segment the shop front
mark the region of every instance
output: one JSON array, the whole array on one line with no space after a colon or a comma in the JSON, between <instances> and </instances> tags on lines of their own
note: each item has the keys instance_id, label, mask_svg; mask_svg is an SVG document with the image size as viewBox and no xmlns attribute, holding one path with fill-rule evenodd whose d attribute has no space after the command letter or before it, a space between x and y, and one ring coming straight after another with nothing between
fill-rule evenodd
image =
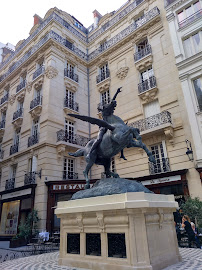
<instances>
[{"instance_id":1,"label":"shop front","mask_svg":"<svg viewBox=\"0 0 202 270\"><path fill-rule=\"evenodd\" d=\"M34 206L34 202L35 190L36 184L31 184L33 185L25 186L0 192L1 201L0 202L1 212L0 235L0 240L9 240L18 233L18 227L20 223L25 221L27 216Z\"/></svg>"}]
</instances>

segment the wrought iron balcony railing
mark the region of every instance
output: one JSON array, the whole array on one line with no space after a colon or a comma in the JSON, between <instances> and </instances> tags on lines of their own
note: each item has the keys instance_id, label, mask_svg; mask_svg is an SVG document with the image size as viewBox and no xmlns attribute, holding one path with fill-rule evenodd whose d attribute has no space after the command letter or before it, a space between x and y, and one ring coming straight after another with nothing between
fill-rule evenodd
<instances>
[{"instance_id":1,"label":"wrought iron balcony railing","mask_svg":"<svg viewBox=\"0 0 202 270\"><path fill-rule=\"evenodd\" d=\"M0 123L0 129L5 129L5 120L2 120Z\"/></svg>"},{"instance_id":2,"label":"wrought iron balcony railing","mask_svg":"<svg viewBox=\"0 0 202 270\"><path fill-rule=\"evenodd\" d=\"M77 180L78 178L78 173L72 172L65 172L64 170L63 175L63 180L73 180L73 179Z\"/></svg>"},{"instance_id":3,"label":"wrought iron balcony railing","mask_svg":"<svg viewBox=\"0 0 202 270\"><path fill-rule=\"evenodd\" d=\"M17 153L19 149L19 144L15 144L11 146L10 149L10 155Z\"/></svg>"},{"instance_id":4,"label":"wrought iron balcony railing","mask_svg":"<svg viewBox=\"0 0 202 270\"><path fill-rule=\"evenodd\" d=\"M15 188L15 178L11 178L11 179L6 180L5 186L5 190L10 190Z\"/></svg>"},{"instance_id":5,"label":"wrought iron balcony railing","mask_svg":"<svg viewBox=\"0 0 202 270\"><path fill-rule=\"evenodd\" d=\"M170 171L170 167L169 160L168 158L164 158L160 159L156 159L156 163L155 164L151 162L149 162L149 170L150 174L154 174L166 172Z\"/></svg>"},{"instance_id":6,"label":"wrought iron balcony railing","mask_svg":"<svg viewBox=\"0 0 202 270\"><path fill-rule=\"evenodd\" d=\"M147 46L134 54L134 60L135 62L138 61L144 57L152 53L152 49L150 44L147 45Z\"/></svg>"},{"instance_id":7,"label":"wrought iron balcony railing","mask_svg":"<svg viewBox=\"0 0 202 270\"><path fill-rule=\"evenodd\" d=\"M109 78L110 74L110 72L107 68L106 72L102 72L102 73L96 76L96 82L99 83L104 80L108 78Z\"/></svg>"},{"instance_id":8,"label":"wrought iron balcony railing","mask_svg":"<svg viewBox=\"0 0 202 270\"><path fill-rule=\"evenodd\" d=\"M1 104L2 104L7 101L8 101L9 96L8 92L6 95L3 95L5 96L1 98Z\"/></svg>"},{"instance_id":9,"label":"wrought iron balcony railing","mask_svg":"<svg viewBox=\"0 0 202 270\"><path fill-rule=\"evenodd\" d=\"M38 143L39 141L39 133L32 135L28 138L28 147L32 146L33 145Z\"/></svg>"},{"instance_id":10,"label":"wrought iron balcony railing","mask_svg":"<svg viewBox=\"0 0 202 270\"><path fill-rule=\"evenodd\" d=\"M43 105L42 104L42 96L40 96L42 95L38 96L30 102L30 110L31 110L36 107L39 106Z\"/></svg>"},{"instance_id":11,"label":"wrought iron balcony railing","mask_svg":"<svg viewBox=\"0 0 202 270\"><path fill-rule=\"evenodd\" d=\"M165 3L165 7L166 7L176 1L177 0L166 0Z\"/></svg>"},{"instance_id":12,"label":"wrought iron balcony railing","mask_svg":"<svg viewBox=\"0 0 202 270\"><path fill-rule=\"evenodd\" d=\"M140 94L157 86L156 81L156 80L155 76L151 76L151 77L143 82L138 84L138 88L139 94Z\"/></svg>"},{"instance_id":13,"label":"wrought iron balcony railing","mask_svg":"<svg viewBox=\"0 0 202 270\"><path fill-rule=\"evenodd\" d=\"M64 70L64 76L65 76L75 81L76 82L78 82L78 75L71 71L66 68Z\"/></svg>"},{"instance_id":14,"label":"wrought iron balcony railing","mask_svg":"<svg viewBox=\"0 0 202 270\"><path fill-rule=\"evenodd\" d=\"M0 159L2 160L4 157L4 150L1 149L0 152Z\"/></svg>"},{"instance_id":15,"label":"wrought iron balcony railing","mask_svg":"<svg viewBox=\"0 0 202 270\"><path fill-rule=\"evenodd\" d=\"M26 84L26 80L24 80L17 86L16 90L16 94L17 93L24 88L25 88Z\"/></svg>"},{"instance_id":16,"label":"wrought iron balcony railing","mask_svg":"<svg viewBox=\"0 0 202 270\"><path fill-rule=\"evenodd\" d=\"M66 97L64 100L64 107L65 107L78 112L79 110L79 104L73 100Z\"/></svg>"},{"instance_id":17,"label":"wrought iron balcony railing","mask_svg":"<svg viewBox=\"0 0 202 270\"><path fill-rule=\"evenodd\" d=\"M13 121L14 121L18 118L22 118L23 116L23 108L18 109L15 113L14 111L13 117Z\"/></svg>"},{"instance_id":18,"label":"wrought iron balcony railing","mask_svg":"<svg viewBox=\"0 0 202 270\"><path fill-rule=\"evenodd\" d=\"M57 142L62 141L67 142L78 145L85 147L89 140L88 138L82 136L77 134L73 134L69 133L64 130L59 130L57 133Z\"/></svg>"},{"instance_id":19,"label":"wrought iron balcony railing","mask_svg":"<svg viewBox=\"0 0 202 270\"><path fill-rule=\"evenodd\" d=\"M167 111L164 111L160 113L144 119L140 120L137 121L130 124L130 126L137 128L141 131L140 132L154 128L162 125L168 123L172 124L171 113Z\"/></svg>"},{"instance_id":20,"label":"wrought iron balcony railing","mask_svg":"<svg viewBox=\"0 0 202 270\"><path fill-rule=\"evenodd\" d=\"M45 69L45 68L43 65L39 67L33 74L33 80L37 78L39 76L44 73Z\"/></svg>"},{"instance_id":21,"label":"wrought iron balcony railing","mask_svg":"<svg viewBox=\"0 0 202 270\"><path fill-rule=\"evenodd\" d=\"M34 172L29 172L25 174L24 183L24 185L35 184L36 173Z\"/></svg>"},{"instance_id":22,"label":"wrought iron balcony railing","mask_svg":"<svg viewBox=\"0 0 202 270\"><path fill-rule=\"evenodd\" d=\"M190 23L194 21L202 16L202 9L199 10L193 14L182 21L178 23L180 28L181 28Z\"/></svg>"}]
</instances>

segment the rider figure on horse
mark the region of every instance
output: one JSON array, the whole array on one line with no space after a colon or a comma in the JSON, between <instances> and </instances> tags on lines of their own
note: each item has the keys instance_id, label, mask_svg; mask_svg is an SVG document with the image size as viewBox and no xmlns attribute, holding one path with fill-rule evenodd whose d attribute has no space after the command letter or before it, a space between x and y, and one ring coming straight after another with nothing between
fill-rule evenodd
<instances>
[{"instance_id":1,"label":"rider figure on horse","mask_svg":"<svg viewBox=\"0 0 202 270\"><path fill-rule=\"evenodd\" d=\"M102 117L104 121L106 121L106 117L112 114L113 114L115 108L117 104L115 98L116 100L117 94L121 92L121 88L123 88L122 87L118 88L115 94L110 103L106 104L104 104L102 109L100 108L97 109L102 113ZM91 159L91 155L92 153L98 146L101 142L104 135L107 131L108 129L105 127L100 127L99 130L97 138L92 145L92 146L89 153L86 157L87 159ZM121 150L121 154L120 158L124 158L122 159L127 160L124 155L123 152L123 150Z\"/></svg>"}]
</instances>

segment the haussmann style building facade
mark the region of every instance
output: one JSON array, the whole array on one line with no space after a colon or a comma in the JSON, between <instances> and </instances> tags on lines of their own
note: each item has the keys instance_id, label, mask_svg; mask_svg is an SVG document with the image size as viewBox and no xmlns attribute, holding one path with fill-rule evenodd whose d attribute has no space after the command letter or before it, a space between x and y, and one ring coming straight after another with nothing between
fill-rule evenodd
<instances>
[{"instance_id":1,"label":"haussmann style building facade","mask_svg":"<svg viewBox=\"0 0 202 270\"><path fill-rule=\"evenodd\" d=\"M97 107L109 102L118 88L122 86L122 91L117 97L117 105L115 113L131 126L139 128L143 141L151 150L156 160L156 165L149 163L146 153L140 148L123 149L127 161L115 156L112 161L112 169L117 171L121 177L139 181L155 193L164 194L174 194L177 201L183 200L188 196L202 198L200 172L196 170L196 163L188 159L186 140L191 141L194 157L198 159L199 146L195 144L195 134L190 126L190 115L176 64L176 56L173 47L164 3L160 0L130 0L118 10L103 16L95 9L94 13L94 23L87 29L75 18L64 11L55 8L49 9L43 19L36 15L34 17L34 25L27 39L18 42L14 51L5 56L0 66L0 108L1 112L0 127L0 161L1 183L0 189L1 207L1 223L0 231L1 239L9 238L16 234L20 221L24 221L28 213L34 208L38 210L40 219L39 229L52 232L59 230L59 221L53 213L58 201L69 200L73 193L83 188L85 183L83 173L85 166L84 158L73 158L67 154L84 147L90 139L97 136L98 127L70 117L68 113L100 117ZM103 167L94 165L91 174L91 185L103 175ZM196 115L192 124L196 123Z\"/></svg>"}]
</instances>

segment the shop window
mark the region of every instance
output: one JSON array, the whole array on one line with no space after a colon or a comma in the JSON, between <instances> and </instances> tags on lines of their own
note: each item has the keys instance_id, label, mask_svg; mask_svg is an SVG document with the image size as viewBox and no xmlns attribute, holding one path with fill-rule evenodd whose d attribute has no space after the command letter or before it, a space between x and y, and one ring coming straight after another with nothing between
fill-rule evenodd
<instances>
[{"instance_id":1,"label":"shop window","mask_svg":"<svg viewBox=\"0 0 202 270\"><path fill-rule=\"evenodd\" d=\"M196 96L198 108L199 111L202 111L202 77L199 78L194 80L193 79L193 83Z\"/></svg>"}]
</instances>

